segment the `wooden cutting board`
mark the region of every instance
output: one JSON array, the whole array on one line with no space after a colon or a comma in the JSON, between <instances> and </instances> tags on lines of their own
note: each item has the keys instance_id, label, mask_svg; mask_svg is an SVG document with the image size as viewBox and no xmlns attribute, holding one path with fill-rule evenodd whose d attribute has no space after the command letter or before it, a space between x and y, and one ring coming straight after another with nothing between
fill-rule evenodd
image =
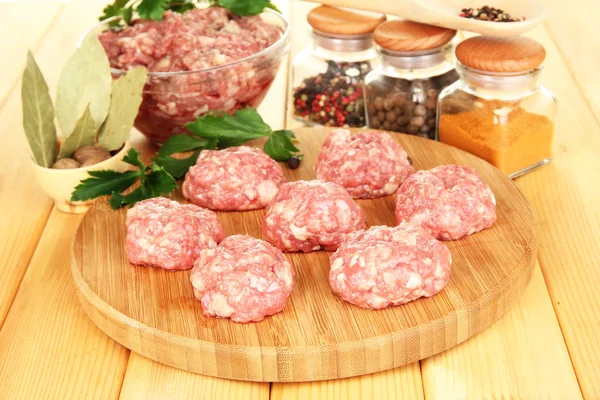
<instances>
[{"instance_id":1,"label":"wooden cutting board","mask_svg":"<svg viewBox=\"0 0 600 400\"><path fill-rule=\"evenodd\" d=\"M417 300L408 304L377 311L368 311L343 302L331 292L328 285L329 253L321 251L308 254L287 254L296 271L294 290L283 312L257 323L239 324L227 320L203 317L201 303L194 298L188 271L170 272L149 267L133 266L128 262L125 249L125 209L113 212L104 200L99 200L83 219L72 244L72 271L80 300L89 317L109 336L126 347L146 357L176 368L206 375L240 380L281 382L323 380L367 374L402 366L446 350L481 332L506 312L524 290L531 277L536 253L535 221L530 205L512 182L491 165L469 154L439 143L403 134L394 134L397 140L413 159L416 169L427 169L443 164L454 163L472 166L491 187L497 199L497 221L492 228L454 242L447 242L453 257L452 274L447 287L436 296ZM290 180L315 179L314 167L321 145L329 129L296 129L305 158L298 170L283 169ZM244 212L223 212L217 213L228 235L243 233L262 238L260 227L265 210ZM393 196L380 199L359 201L366 213L368 225L395 225Z\"/></svg>"}]
</instances>

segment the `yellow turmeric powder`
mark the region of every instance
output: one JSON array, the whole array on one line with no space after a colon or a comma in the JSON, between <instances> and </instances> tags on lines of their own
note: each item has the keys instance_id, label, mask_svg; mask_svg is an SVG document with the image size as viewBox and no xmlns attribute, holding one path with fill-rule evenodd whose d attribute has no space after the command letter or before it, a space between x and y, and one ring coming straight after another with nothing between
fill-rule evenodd
<instances>
[{"instance_id":1,"label":"yellow turmeric powder","mask_svg":"<svg viewBox=\"0 0 600 400\"><path fill-rule=\"evenodd\" d=\"M438 129L440 141L471 153L491 163L508 175L552 156L552 144L554 133L554 124L550 119L544 116L527 112L517 105L495 101L478 101L469 111L441 114Z\"/></svg>"}]
</instances>

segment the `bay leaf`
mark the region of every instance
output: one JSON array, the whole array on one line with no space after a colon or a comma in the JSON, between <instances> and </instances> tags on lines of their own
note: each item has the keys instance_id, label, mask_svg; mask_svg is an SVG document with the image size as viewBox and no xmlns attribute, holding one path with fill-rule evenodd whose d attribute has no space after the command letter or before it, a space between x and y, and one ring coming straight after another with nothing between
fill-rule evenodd
<instances>
[{"instance_id":1,"label":"bay leaf","mask_svg":"<svg viewBox=\"0 0 600 400\"><path fill-rule=\"evenodd\" d=\"M100 130L98 137L98 143L105 149L110 151L119 149L128 138L138 112L142 99L142 93L146 80L147 73L145 68L139 67L129 71L124 75L113 81L110 105L107 118Z\"/></svg>"},{"instance_id":2,"label":"bay leaf","mask_svg":"<svg viewBox=\"0 0 600 400\"><path fill-rule=\"evenodd\" d=\"M90 105L87 105L83 114L76 123L73 132L64 141L60 148L59 154L59 158L71 157L78 148L89 145L94 145L96 141L96 129L95 122L91 113Z\"/></svg>"},{"instance_id":3,"label":"bay leaf","mask_svg":"<svg viewBox=\"0 0 600 400\"><path fill-rule=\"evenodd\" d=\"M56 128L54 124L54 110L48 88L47 84L31 52L29 50L27 57L26 67L23 74L21 91L23 115L23 127L35 161L39 165L48 168L53 164L56 158Z\"/></svg>"},{"instance_id":4,"label":"bay leaf","mask_svg":"<svg viewBox=\"0 0 600 400\"><path fill-rule=\"evenodd\" d=\"M81 45L70 58L60 73L56 103L56 112L58 123L62 133L65 137L71 134L77 121L83 114L85 109L88 104L97 129L101 126L106 117L109 108L112 79L108 59L103 47L95 34L91 33L83 41Z\"/></svg>"}]
</instances>

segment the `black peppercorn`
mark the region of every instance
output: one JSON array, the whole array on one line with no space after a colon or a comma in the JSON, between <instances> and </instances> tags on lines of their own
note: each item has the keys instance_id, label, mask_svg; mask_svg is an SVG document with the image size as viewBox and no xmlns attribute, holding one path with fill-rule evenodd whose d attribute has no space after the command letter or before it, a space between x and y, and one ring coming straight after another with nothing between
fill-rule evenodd
<instances>
[{"instance_id":1,"label":"black peppercorn","mask_svg":"<svg viewBox=\"0 0 600 400\"><path fill-rule=\"evenodd\" d=\"M291 157L287 160L288 168L293 169L297 169L300 165L300 159L296 157Z\"/></svg>"}]
</instances>

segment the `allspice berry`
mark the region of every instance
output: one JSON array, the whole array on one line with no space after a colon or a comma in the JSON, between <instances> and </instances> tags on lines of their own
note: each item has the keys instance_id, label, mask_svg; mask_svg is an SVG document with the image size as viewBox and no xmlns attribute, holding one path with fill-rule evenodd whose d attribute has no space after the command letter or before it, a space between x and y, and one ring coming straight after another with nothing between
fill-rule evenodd
<instances>
[{"instance_id":1,"label":"allspice berry","mask_svg":"<svg viewBox=\"0 0 600 400\"><path fill-rule=\"evenodd\" d=\"M88 159L94 158L95 161L94 164L105 160L110 158L111 156L110 152L103 148L99 146L83 146L75 151L73 158L80 163L84 164ZM91 163L87 165L92 165Z\"/></svg>"},{"instance_id":2,"label":"allspice berry","mask_svg":"<svg viewBox=\"0 0 600 400\"><path fill-rule=\"evenodd\" d=\"M81 167L85 167L97 164L106 160L107 158L104 157L104 155L95 155L86 159L81 165Z\"/></svg>"},{"instance_id":3,"label":"allspice berry","mask_svg":"<svg viewBox=\"0 0 600 400\"><path fill-rule=\"evenodd\" d=\"M79 162L71 158L63 158L59 159L53 164L51 168L56 169L75 169L80 167L81 165Z\"/></svg>"}]
</instances>

